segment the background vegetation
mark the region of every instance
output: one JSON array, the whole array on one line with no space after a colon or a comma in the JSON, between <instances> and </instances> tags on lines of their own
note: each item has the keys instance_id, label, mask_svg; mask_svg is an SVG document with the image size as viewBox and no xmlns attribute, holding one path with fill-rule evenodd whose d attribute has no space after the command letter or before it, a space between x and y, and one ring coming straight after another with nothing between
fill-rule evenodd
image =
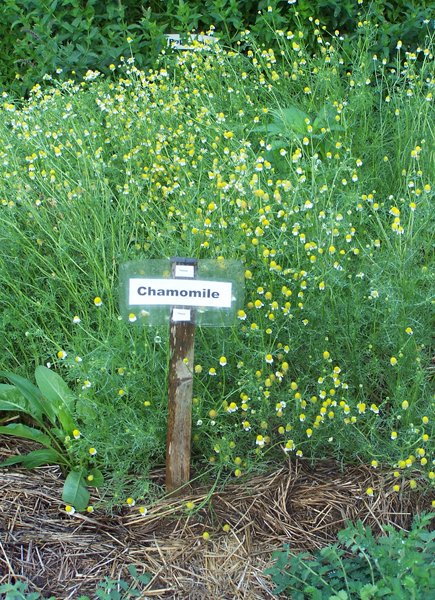
<instances>
[{"instance_id":1,"label":"background vegetation","mask_svg":"<svg viewBox=\"0 0 435 600\"><path fill-rule=\"evenodd\" d=\"M434 3L415 0L397 0L390 2L379 0L207 0L152 0L148 2L133 0L3 0L0 6L0 88L20 94L25 94L46 76L59 69L61 77L66 79L75 74L80 78L89 69L110 73L110 65L117 62L121 56L134 54L137 66L144 69L152 67L159 53L166 45L164 34L176 32L183 34L193 31L208 31L212 26L223 43L241 44L243 31L248 28L256 38L258 43L277 48L275 30L296 30L308 19L318 19L323 31L344 33L348 50L357 36L360 26L368 18L373 25L375 33L371 48L381 58L394 56L395 44L399 38L407 46L423 45L428 25L433 17Z\"/></svg>"}]
</instances>

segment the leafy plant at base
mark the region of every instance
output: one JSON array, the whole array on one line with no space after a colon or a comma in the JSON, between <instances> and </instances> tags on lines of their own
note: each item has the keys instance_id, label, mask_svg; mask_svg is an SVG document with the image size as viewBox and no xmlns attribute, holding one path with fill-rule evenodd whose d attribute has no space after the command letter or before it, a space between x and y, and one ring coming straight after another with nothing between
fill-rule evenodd
<instances>
[{"instance_id":1,"label":"leafy plant at base","mask_svg":"<svg viewBox=\"0 0 435 600\"><path fill-rule=\"evenodd\" d=\"M128 565L127 569L131 577L132 581L128 582L123 579L115 580L107 577L98 583L93 597L102 600L127 600L142 597L142 587L146 586L151 581L152 577L150 573L144 573L140 575L134 565ZM44 597L38 592L28 592L26 583L18 581L14 584L6 584L0 585L0 594L4 594L4 600L40 600ZM77 600L90 600L88 596L81 595ZM55 600L55 596L51 596L46 600Z\"/></svg>"},{"instance_id":2,"label":"leafy plant at base","mask_svg":"<svg viewBox=\"0 0 435 600\"><path fill-rule=\"evenodd\" d=\"M132 579L130 583L122 579L116 580L107 577L98 584L95 595L99 600L128 600L131 598L138 598L143 597L141 588L149 583L152 577L149 573L146 573L139 575L135 566L130 564L128 567L128 571ZM83 596L78 599L81 600L89 600L89 596Z\"/></svg>"},{"instance_id":3,"label":"leafy plant at base","mask_svg":"<svg viewBox=\"0 0 435 600\"><path fill-rule=\"evenodd\" d=\"M315 600L350 600L354 599L367 600L386 597L393 600L400 600L407 598L416 600L424 595L435 591L435 531L428 530L435 514L430 513L415 517L410 532L398 530L391 526L384 526L385 535L375 538L370 528L363 525L360 521L355 525L351 524L337 534L339 542L312 553L292 553L287 545L286 550L274 553L275 564L265 572L271 577L276 586L274 593L291 593L292 600L304 600L308 598Z\"/></svg>"},{"instance_id":4,"label":"leafy plant at base","mask_svg":"<svg viewBox=\"0 0 435 600\"><path fill-rule=\"evenodd\" d=\"M13 456L0 463L0 468L20 464L29 469L48 464L57 464L68 473L65 482L62 496L63 500L78 510L83 510L87 507L90 495L85 483L85 474L91 474L92 486L100 486L103 482L103 476L99 470L86 468L86 465L78 464L71 455L71 436L75 428L73 414L76 397L58 374L44 366L38 366L35 371L36 385L16 374L6 371L0 372L0 376L9 380L10 384L0 384L0 411L28 415L37 427L31 426L24 423L10 423L6 425L0 425L0 434L27 439L41 444L43 448L32 451L25 455Z\"/></svg>"},{"instance_id":5,"label":"leafy plant at base","mask_svg":"<svg viewBox=\"0 0 435 600\"><path fill-rule=\"evenodd\" d=\"M42 597L39 592L27 592L27 583L18 580L15 584L6 584L0 585L0 594L4 594L3 595L4 600L40 600ZM53 596L47 600L55 600Z\"/></svg>"}]
</instances>

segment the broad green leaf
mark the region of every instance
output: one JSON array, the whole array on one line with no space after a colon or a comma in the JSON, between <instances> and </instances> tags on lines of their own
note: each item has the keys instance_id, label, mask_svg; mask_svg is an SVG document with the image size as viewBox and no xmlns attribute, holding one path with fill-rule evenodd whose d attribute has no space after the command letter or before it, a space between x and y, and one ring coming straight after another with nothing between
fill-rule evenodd
<instances>
[{"instance_id":1,"label":"broad green leaf","mask_svg":"<svg viewBox=\"0 0 435 600\"><path fill-rule=\"evenodd\" d=\"M4 467L21 463L26 468L30 469L47 464L58 464L63 462L62 457L54 450L50 448L46 448L33 451L25 455L21 455L13 456L0 463L0 467Z\"/></svg>"},{"instance_id":2,"label":"broad green leaf","mask_svg":"<svg viewBox=\"0 0 435 600\"><path fill-rule=\"evenodd\" d=\"M62 425L66 433L70 434L74 428L74 422L72 416L72 412L75 401L75 396L64 381L58 374L44 366L38 366L35 371L35 376L39 389L47 403L49 403Z\"/></svg>"},{"instance_id":3,"label":"broad green leaf","mask_svg":"<svg viewBox=\"0 0 435 600\"><path fill-rule=\"evenodd\" d=\"M0 377L6 378L19 390L28 402L29 408L29 413L41 424L44 414L50 419L50 414L45 411L42 402L42 397L40 392L36 386L26 379L14 373L5 371L0 371Z\"/></svg>"},{"instance_id":4,"label":"broad green leaf","mask_svg":"<svg viewBox=\"0 0 435 600\"><path fill-rule=\"evenodd\" d=\"M99 469L95 468L92 468L88 473L86 477L86 484L87 486L96 487L101 487L104 483L104 477L102 473ZM91 481L88 478L90 474L92 477Z\"/></svg>"},{"instance_id":5,"label":"broad green leaf","mask_svg":"<svg viewBox=\"0 0 435 600\"><path fill-rule=\"evenodd\" d=\"M0 463L0 468L22 463L24 456L22 455L15 455L13 456L8 458Z\"/></svg>"},{"instance_id":6,"label":"broad green leaf","mask_svg":"<svg viewBox=\"0 0 435 600\"><path fill-rule=\"evenodd\" d=\"M39 443L49 448L52 446L51 442L50 437L45 434L39 430L20 423L15 423L5 426L0 426L0 434L8 435L12 436L31 440Z\"/></svg>"},{"instance_id":7,"label":"broad green leaf","mask_svg":"<svg viewBox=\"0 0 435 600\"><path fill-rule=\"evenodd\" d=\"M289 106L289 107L274 111L274 117L277 121L281 121L284 127L289 129L294 132L302 134L307 132L307 128L306 119L309 118L308 114L294 106Z\"/></svg>"},{"instance_id":8,"label":"broad green leaf","mask_svg":"<svg viewBox=\"0 0 435 600\"><path fill-rule=\"evenodd\" d=\"M145 573L143 574L138 576L137 579L142 585L148 585L152 578L152 575L149 573Z\"/></svg>"},{"instance_id":9,"label":"broad green leaf","mask_svg":"<svg viewBox=\"0 0 435 600\"><path fill-rule=\"evenodd\" d=\"M278 138L280 139L274 139L270 144L270 150L275 150L288 147L289 143L287 139L283 138Z\"/></svg>"},{"instance_id":10,"label":"broad green leaf","mask_svg":"<svg viewBox=\"0 0 435 600\"><path fill-rule=\"evenodd\" d=\"M61 425L65 434L71 435L71 434L75 427L75 422L71 414L65 409L60 409L58 414L58 418ZM60 436L60 439L63 439L63 436Z\"/></svg>"},{"instance_id":11,"label":"broad green leaf","mask_svg":"<svg viewBox=\"0 0 435 600\"><path fill-rule=\"evenodd\" d=\"M329 104L325 104L320 110L313 123L313 127L314 131L318 132L323 127L328 128L332 130L339 131L345 131L344 127L338 124L336 120L337 112L336 108Z\"/></svg>"},{"instance_id":12,"label":"broad green leaf","mask_svg":"<svg viewBox=\"0 0 435 600\"><path fill-rule=\"evenodd\" d=\"M64 430L59 427L51 427L50 429L50 433L57 437L58 440L63 444L66 436Z\"/></svg>"},{"instance_id":13,"label":"broad green leaf","mask_svg":"<svg viewBox=\"0 0 435 600\"><path fill-rule=\"evenodd\" d=\"M127 568L132 578L136 579L138 576L138 574L136 566L132 564L131 564L127 566Z\"/></svg>"},{"instance_id":14,"label":"broad green leaf","mask_svg":"<svg viewBox=\"0 0 435 600\"><path fill-rule=\"evenodd\" d=\"M21 412L32 414L29 410L28 402L21 392L13 385L4 384L0 384L0 411Z\"/></svg>"},{"instance_id":15,"label":"broad green leaf","mask_svg":"<svg viewBox=\"0 0 435 600\"><path fill-rule=\"evenodd\" d=\"M265 133L269 130L268 129L266 125L259 125L257 126L252 128L252 131L255 133Z\"/></svg>"},{"instance_id":16,"label":"broad green leaf","mask_svg":"<svg viewBox=\"0 0 435 600\"><path fill-rule=\"evenodd\" d=\"M49 448L44 448L33 451L27 454L24 458L22 462L23 466L30 469L43 465L63 464L64 461L61 455L53 449Z\"/></svg>"},{"instance_id":17,"label":"broad green leaf","mask_svg":"<svg viewBox=\"0 0 435 600\"><path fill-rule=\"evenodd\" d=\"M267 133L278 136L283 136L285 133L285 129L283 125L282 121L276 121L264 126L264 132Z\"/></svg>"},{"instance_id":18,"label":"broad green leaf","mask_svg":"<svg viewBox=\"0 0 435 600\"><path fill-rule=\"evenodd\" d=\"M82 511L86 509L89 503L90 493L86 488L82 471L71 471L66 478L62 494L62 498L66 503L71 505L78 511Z\"/></svg>"},{"instance_id":19,"label":"broad green leaf","mask_svg":"<svg viewBox=\"0 0 435 600\"><path fill-rule=\"evenodd\" d=\"M341 590L335 595L331 595L329 598L329 600L348 600L348 595L345 590Z\"/></svg>"}]
</instances>

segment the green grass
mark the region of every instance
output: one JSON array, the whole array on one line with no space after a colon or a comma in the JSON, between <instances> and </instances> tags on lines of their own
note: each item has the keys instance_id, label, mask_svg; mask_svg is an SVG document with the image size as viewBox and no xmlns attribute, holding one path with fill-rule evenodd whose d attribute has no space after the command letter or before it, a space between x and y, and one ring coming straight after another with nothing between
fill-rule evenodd
<instances>
[{"instance_id":1,"label":"green grass","mask_svg":"<svg viewBox=\"0 0 435 600\"><path fill-rule=\"evenodd\" d=\"M313 56L304 49L309 32L278 36L282 54L248 45L243 55L219 49L165 54L154 71L142 74L130 58L116 68L113 82L90 72L83 81L36 86L28 100L15 102L4 94L0 108L0 367L31 377L36 365L50 363L79 394L76 418L83 442L96 448L109 485L105 493L122 503L127 496L146 500L151 490L147 472L164 461L167 394L168 330L135 327L118 316L118 269L124 261L175 256L239 259L246 267L246 305L234 329L199 329L196 334L193 421L193 464L196 473L213 471L238 477L295 453L316 460L330 455L346 463L360 460L397 469L399 490L418 480L433 485L434 403L430 388L433 225L433 43L422 49L398 49L396 67L373 58L368 41L355 46L352 57L340 49L340 39L318 38L318 52Z\"/></svg>"}]
</instances>

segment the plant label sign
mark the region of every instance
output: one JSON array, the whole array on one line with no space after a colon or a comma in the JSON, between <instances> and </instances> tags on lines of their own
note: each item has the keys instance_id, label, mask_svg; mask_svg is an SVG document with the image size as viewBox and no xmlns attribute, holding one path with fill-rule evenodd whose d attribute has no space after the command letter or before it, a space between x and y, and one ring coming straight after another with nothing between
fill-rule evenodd
<instances>
[{"instance_id":1,"label":"plant label sign","mask_svg":"<svg viewBox=\"0 0 435 600\"><path fill-rule=\"evenodd\" d=\"M137 324L152 325L161 325L172 320L195 322L199 326L230 326L235 323L237 312L243 305L244 295L244 270L241 262L233 260L199 260L187 258L175 258L168 260L157 259L125 263L121 267L120 276L121 288L120 301L121 315Z\"/></svg>"},{"instance_id":2,"label":"plant label sign","mask_svg":"<svg viewBox=\"0 0 435 600\"><path fill-rule=\"evenodd\" d=\"M156 305L189 306L200 307L231 308L232 298L232 282L176 279L172 280L165 279L131 278L129 282L129 306Z\"/></svg>"},{"instance_id":3,"label":"plant label sign","mask_svg":"<svg viewBox=\"0 0 435 600\"><path fill-rule=\"evenodd\" d=\"M168 260L152 260L126 263L121 266L120 277L120 314L131 322L149 325L161 325L169 322L169 345L170 351L168 377L168 419L166 453L166 489L171 494L181 494L190 478L191 433L194 350L194 337L196 325L209 326L232 326L237 318L237 311L243 306L244 288L244 270L241 262L230 260L198 260L190 258L175 257Z\"/></svg>"}]
</instances>

